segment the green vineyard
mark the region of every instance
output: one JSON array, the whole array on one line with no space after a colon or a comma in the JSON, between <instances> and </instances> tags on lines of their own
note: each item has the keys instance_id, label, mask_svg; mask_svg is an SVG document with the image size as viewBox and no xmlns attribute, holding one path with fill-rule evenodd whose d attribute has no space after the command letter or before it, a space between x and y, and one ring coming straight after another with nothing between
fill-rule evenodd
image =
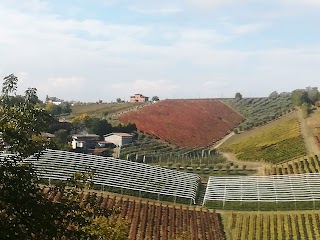
<instances>
[{"instance_id":1,"label":"green vineyard","mask_svg":"<svg viewBox=\"0 0 320 240\"><path fill-rule=\"evenodd\" d=\"M255 213L229 212L222 214L223 218L224 228L226 234L227 240L280 240L284 239L301 240L315 240L320 239L320 211L297 211L299 212L265 213Z\"/></svg>"},{"instance_id":2,"label":"green vineyard","mask_svg":"<svg viewBox=\"0 0 320 240\"><path fill-rule=\"evenodd\" d=\"M287 162L279 164L273 165L271 169L266 169L266 173L270 175L276 175L291 174L312 173L319 173L320 171L320 160L317 154L312 156L310 156L297 159Z\"/></svg>"},{"instance_id":3,"label":"green vineyard","mask_svg":"<svg viewBox=\"0 0 320 240\"><path fill-rule=\"evenodd\" d=\"M294 118L287 121L281 123L277 125L263 130L253 135L247 137L228 146L222 148L221 150L227 152L233 152L240 160L253 161L265 161L273 163L277 163L306 155L306 150L303 138L301 134L298 120Z\"/></svg>"},{"instance_id":4,"label":"green vineyard","mask_svg":"<svg viewBox=\"0 0 320 240\"><path fill-rule=\"evenodd\" d=\"M223 102L243 115L247 119L235 129L239 132L248 130L254 127L263 125L280 117L294 110L293 106L288 95L279 95L274 97L262 98L254 98L232 99L222 99Z\"/></svg>"}]
</instances>

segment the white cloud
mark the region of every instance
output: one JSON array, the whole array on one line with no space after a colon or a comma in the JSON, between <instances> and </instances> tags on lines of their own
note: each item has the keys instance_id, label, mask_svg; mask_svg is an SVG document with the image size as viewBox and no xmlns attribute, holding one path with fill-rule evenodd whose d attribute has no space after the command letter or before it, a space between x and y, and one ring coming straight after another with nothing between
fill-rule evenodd
<instances>
[{"instance_id":1,"label":"white cloud","mask_svg":"<svg viewBox=\"0 0 320 240\"><path fill-rule=\"evenodd\" d=\"M252 95L261 95L265 92L276 90L277 87L293 86L290 81L296 86L300 84L313 86L316 81L320 60L319 47L314 46L307 49L273 49L257 51L247 50L239 50L231 44L237 40L237 36L258 31L270 25L261 23L235 24L228 23L237 20L230 18L223 18L225 23L191 25L185 24L180 25L176 22L122 24L116 21L111 22L95 19L86 19L66 18L40 11L30 13L0 4L0 15L7 21L0 21L0 42L1 48L0 63L0 72L3 77L11 73L17 73L23 86L36 88L43 99L46 94L69 100L73 99L83 101L114 100L118 97L127 98L137 91L148 96L158 95L161 99L169 97L193 97L226 96L233 96L239 88L248 96L250 89L254 89Z\"/></svg>"},{"instance_id":2,"label":"white cloud","mask_svg":"<svg viewBox=\"0 0 320 240\"><path fill-rule=\"evenodd\" d=\"M232 32L236 34L243 34L255 32L259 31L265 28L267 26L264 24L257 23L253 23L251 24L247 24L235 26L233 27Z\"/></svg>"},{"instance_id":3,"label":"white cloud","mask_svg":"<svg viewBox=\"0 0 320 240\"><path fill-rule=\"evenodd\" d=\"M221 6L233 4L237 4L241 2L246 2L246 0L188 0L192 5L203 8L216 8Z\"/></svg>"},{"instance_id":4,"label":"white cloud","mask_svg":"<svg viewBox=\"0 0 320 240\"><path fill-rule=\"evenodd\" d=\"M283 2L284 3L288 5L297 5L309 7L320 7L320 1L318 0L282 0Z\"/></svg>"},{"instance_id":5,"label":"white cloud","mask_svg":"<svg viewBox=\"0 0 320 240\"><path fill-rule=\"evenodd\" d=\"M168 6L164 7L152 8L140 7L142 8L136 7L129 7L130 10L137 13L149 15L159 14L162 15L174 14L179 13L183 11L181 8L173 6Z\"/></svg>"}]
</instances>

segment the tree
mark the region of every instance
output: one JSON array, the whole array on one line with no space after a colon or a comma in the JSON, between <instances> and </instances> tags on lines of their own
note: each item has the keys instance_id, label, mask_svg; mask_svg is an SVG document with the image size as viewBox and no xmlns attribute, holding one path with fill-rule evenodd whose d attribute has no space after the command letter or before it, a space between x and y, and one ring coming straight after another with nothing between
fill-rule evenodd
<instances>
[{"instance_id":1,"label":"tree","mask_svg":"<svg viewBox=\"0 0 320 240\"><path fill-rule=\"evenodd\" d=\"M313 104L317 101L319 100L320 96L320 94L317 87L308 87L306 88L307 96L308 98L310 103Z\"/></svg>"},{"instance_id":2,"label":"tree","mask_svg":"<svg viewBox=\"0 0 320 240\"><path fill-rule=\"evenodd\" d=\"M44 193L38 184L38 176L31 165L21 161L31 155L39 155L43 149L49 146L50 142L40 137L40 133L45 130L48 124L52 119L51 115L43 109L36 106L33 100L36 95L36 89L28 89L23 97L23 101L18 104L13 104L9 101L16 96L17 82L17 78L12 74L4 79L0 104L0 129L1 135L0 150L10 153L7 158L0 158L0 219L1 239L13 239L17 240L24 239L98 239L98 236L89 233L85 231L84 227L91 225L94 218L101 216L107 217L111 214L110 210L97 208L94 196L86 200L85 204L81 204L77 199L77 191L70 191L66 192L66 189L58 187L52 188L47 190L57 196L53 199L44 197Z\"/></svg>"},{"instance_id":3,"label":"tree","mask_svg":"<svg viewBox=\"0 0 320 240\"><path fill-rule=\"evenodd\" d=\"M269 98L275 98L279 96L279 95L277 91L272 91L274 92L270 93Z\"/></svg>"},{"instance_id":4,"label":"tree","mask_svg":"<svg viewBox=\"0 0 320 240\"><path fill-rule=\"evenodd\" d=\"M121 98L117 98L116 101L117 103L121 103L122 102Z\"/></svg>"},{"instance_id":5,"label":"tree","mask_svg":"<svg viewBox=\"0 0 320 240\"><path fill-rule=\"evenodd\" d=\"M235 99L237 100L241 100L242 98L242 94L239 92L238 91L235 95Z\"/></svg>"},{"instance_id":6,"label":"tree","mask_svg":"<svg viewBox=\"0 0 320 240\"><path fill-rule=\"evenodd\" d=\"M152 99L153 102L156 102L160 100L158 96L153 96Z\"/></svg>"},{"instance_id":7,"label":"tree","mask_svg":"<svg viewBox=\"0 0 320 240\"><path fill-rule=\"evenodd\" d=\"M58 145L59 145L64 148L64 144L65 146L68 142L70 136L69 135L68 131L65 129L59 129L58 131L54 132L54 140L57 144ZM61 149L60 146L59 149Z\"/></svg>"},{"instance_id":8,"label":"tree","mask_svg":"<svg viewBox=\"0 0 320 240\"><path fill-rule=\"evenodd\" d=\"M308 95L306 91L302 89L298 89L294 90L291 94L291 98L292 104L296 106L300 106L304 103L307 103L308 101Z\"/></svg>"}]
</instances>

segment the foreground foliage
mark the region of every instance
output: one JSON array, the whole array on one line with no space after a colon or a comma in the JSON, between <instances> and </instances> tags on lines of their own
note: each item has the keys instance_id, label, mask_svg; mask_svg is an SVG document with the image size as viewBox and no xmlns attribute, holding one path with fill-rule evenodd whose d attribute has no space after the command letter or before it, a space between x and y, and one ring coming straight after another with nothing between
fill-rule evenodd
<instances>
[{"instance_id":1,"label":"foreground foliage","mask_svg":"<svg viewBox=\"0 0 320 240\"><path fill-rule=\"evenodd\" d=\"M107 217L113 212L108 209L102 209L94 203L95 199L88 198L84 201L79 201L78 195L77 191L71 189L67 191L64 187L59 188L49 189L49 192L59 193L55 198L45 197L42 190L38 184L38 177L31 165L23 163L23 159L32 155L39 155L43 149L50 146L50 142L41 137L41 132L45 130L52 119L51 115L36 105L36 89L31 88L26 91L24 96L19 96L18 101L16 94L18 79L12 74L5 78L3 83L0 107L0 130L1 134L0 151L8 153L6 155L2 155L0 159L0 239L65 239L98 239L100 235L86 231L85 227L94 224L92 220L96 217L102 216Z\"/></svg>"},{"instance_id":2,"label":"foreground foliage","mask_svg":"<svg viewBox=\"0 0 320 240\"><path fill-rule=\"evenodd\" d=\"M299 123L297 119L291 119L272 127L271 127L253 135L239 141L229 146L224 147L221 149L222 151L233 152L238 158L242 160L255 161L267 161L273 163L278 163L282 161L288 160L306 155L306 149L304 143L303 138L300 131Z\"/></svg>"}]
</instances>

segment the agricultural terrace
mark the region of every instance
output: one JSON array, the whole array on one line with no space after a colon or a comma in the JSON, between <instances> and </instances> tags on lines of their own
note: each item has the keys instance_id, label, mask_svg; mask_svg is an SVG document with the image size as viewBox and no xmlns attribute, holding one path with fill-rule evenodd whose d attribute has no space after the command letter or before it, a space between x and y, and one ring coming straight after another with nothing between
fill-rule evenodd
<instances>
[{"instance_id":1,"label":"agricultural terrace","mask_svg":"<svg viewBox=\"0 0 320 240\"><path fill-rule=\"evenodd\" d=\"M80 115L86 113L90 116L92 115L99 116L105 116L112 115L117 113L126 111L131 110L144 105L145 103L103 103L99 104L97 103L94 103L90 104L77 104L73 106L72 105L72 110L71 114L75 116Z\"/></svg>"},{"instance_id":2,"label":"agricultural terrace","mask_svg":"<svg viewBox=\"0 0 320 240\"><path fill-rule=\"evenodd\" d=\"M234 153L239 160L252 161L265 161L273 163L277 163L306 155L307 153L303 138L300 131L299 121L295 118L292 118L286 121L280 122L278 124L263 128L259 131L255 131L251 134L249 134L230 145L222 147L220 151L230 152Z\"/></svg>"},{"instance_id":3,"label":"agricultural terrace","mask_svg":"<svg viewBox=\"0 0 320 240\"><path fill-rule=\"evenodd\" d=\"M210 208L224 209L237 210L277 210L300 209L319 209L320 205L320 173L312 173L310 174L298 174L282 175L258 176L210 177L208 182L203 204Z\"/></svg>"},{"instance_id":4,"label":"agricultural terrace","mask_svg":"<svg viewBox=\"0 0 320 240\"><path fill-rule=\"evenodd\" d=\"M320 211L297 211L291 212L285 211L287 212L252 212L248 213L244 212L226 212L222 213L223 222L227 240L255 240L276 239L280 240L284 239L301 240L315 240L320 239Z\"/></svg>"},{"instance_id":5,"label":"agricultural terrace","mask_svg":"<svg viewBox=\"0 0 320 240\"><path fill-rule=\"evenodd\" d=\"M141 162L153 165L157 165L176 170L188 172L195 172L202 177L206 178L212 175L241 174L244 175L252 173L250 170L233 164L231 165L225 161L224 157L215 150L204 148L193 149L195 148L182 148L173 146L153 137L138 133L135 137L135 141L122 147L120 151L120 159L126 159L132 161Z\"/></svg>"},{"instance_id":6,"label":"agricultural terrace","mask_svg":"<svg viewBox=\"0 0 320 240\"><path fill-rule=\"evenodd\" d=\"M86 194L82 193L80 197L83 202L88 198L95 197L98 205L103 209L119 209L119 214L114 216L125 221L129 224L129 235L128 239L178 239L189 240L187 239L220 240L225 239L224 233L222 229L222 223L218 214L213 211L210 211L206 209L182 206L183 205L172 205L174 206L165 205L160 202L153 202L138 200L133 200L128 198L105 195L98 196L94 193L90 193ZM51 196L51 198L57 200L58 194Z\"/></svg>"},{"instance_id":7,"label":"agricultural terrace","mask_svg":"<svg viewBox=\"0 0 320 240\"><path fill-rule=\"evenodd\" d=\"M267 174L274 175L294 174L309 173L319 173L320 171L320 159L318 155L312 155L308 156L297 159L282 163L277 164L272 166L272 168L266 170Z\"/></svg>"},{"instance_id":8,"label":"agricultural terrace","mask_svg":"<svg viewBox=\"0 0 320 240\"><path fill-rule=\"evenodd\" d=\"M253 98L231 99L222 99L223 102L243 115L247 119L235 129L239 132L247 130L257 126L263 125L280 117L294 110L294 106L292 104L290 98L286 93L281 95L277 95L272 97L264 98Z\"/></svg>"},{"instance_id":9,"label":"agricultural terrace","mask_svg":"<svg viewBox=\"0 0 320 240\"><path fill-rule=\"evenodd\" d=\"M200 100L165 100L158 103L147 106L136 111L123 114L117 119L124 123L136 123L137 129L147 134L156 136L162 140L174 145L181 147L196 148L207 147L219 140L232 131L244 118L221 102L213 99L205 100L198 99Z\"/></svg>"}]
</instances>

